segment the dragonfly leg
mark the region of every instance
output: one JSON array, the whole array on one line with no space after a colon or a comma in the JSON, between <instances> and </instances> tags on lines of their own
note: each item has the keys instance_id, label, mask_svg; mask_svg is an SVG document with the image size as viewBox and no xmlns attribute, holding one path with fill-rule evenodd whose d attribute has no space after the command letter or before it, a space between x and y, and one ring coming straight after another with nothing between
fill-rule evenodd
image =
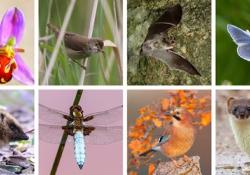
<instances>
[{"instance_id":1,"label":"dragonfly leg","mask_svg":"<svg viewBox=\"0 0 250 175\"><path fill-rule=\"evenodd\" d=\"M73 121L72 117L67 115L63 115L64 118L70 121Z\"/></svg>"},{"instance_id":2,"label":"dragonfly leg","mask_svg":"<svg viewBox=\"0 0 250 175\"><path fill-rule=\"evenodd\" d=\"M95 128L96 127L86 126L88 127L84 127L84 131L83 131L85 136L90 134Z\"/></svg>"},{"instance_id":3,"label":"dragonfly leg","mask_svg":"<svg viewBox=\"0 0 250 175\"><path fill-rule=\"evenodd\" d=\"M69 135L73 136L74 135L73 130L73 126L62 126L62 129Z\"/></svg>"},{"instance_id":4,"label":"dragonfly leg","mask_svg":"<svg viewBox=\"0 0 250 175\"><path fill-rule=\"evenodd\" d=\"M85 122L92 120L94 117L95 116L89 116L85 118L82 120Z\"/></svg>"}]
</instances>

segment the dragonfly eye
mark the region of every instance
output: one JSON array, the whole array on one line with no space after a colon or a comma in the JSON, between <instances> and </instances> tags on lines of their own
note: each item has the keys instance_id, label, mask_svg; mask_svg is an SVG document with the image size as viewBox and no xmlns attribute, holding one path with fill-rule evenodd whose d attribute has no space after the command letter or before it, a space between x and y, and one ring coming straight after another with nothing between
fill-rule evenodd
<instances>
[{"instance_id":1,"label":"dragonfly eye","mask_svg":"<svg viewBox=\"0 0 250 175\"><path fill-rule=\"evenodd\" d=\"M82 109L80 105L73 105L72 107L71 105L70 111L72 111L72 113L77 112L82 112Z\"/></svg>"}]
</instances>

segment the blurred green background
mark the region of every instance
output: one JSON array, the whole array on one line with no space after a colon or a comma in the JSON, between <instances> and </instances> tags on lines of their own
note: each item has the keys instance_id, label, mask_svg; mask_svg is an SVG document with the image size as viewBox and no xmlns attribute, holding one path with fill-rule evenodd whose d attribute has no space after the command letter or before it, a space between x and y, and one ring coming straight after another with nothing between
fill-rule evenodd
<instances>
[{"instance_id":1,"label":"blurred green background","mask_svg":"<svg viewBox=\"0 0 250 175\"><path fill-rule=\"evenodd\" d=\"M41 42L41 38L45 38L51 36L52 32L48 30L47 25L49 22L60 28L62 26L64 17L71 2L70 0L39 0L39 30L40 40L39 44L40 48L39 65L40 69L39 71L40 83L41 83L47 70L47 67L57 39L54 37L48 41ZM101 39L110 40L116 44L121 52L122 44L122 0L106 0L104 1L98 1L96 16L94 27L93 36ZM88 64L85 78L83 84L95 85L104 84L122 84L119 75L117 61L111 47L107 48L104 48L105 56L101 54L95 54L88 59ZM63 45L62 46L55 63L49 80L46 84L61 85L78 85L82 75L82 68L78 65L70 60L65 53ZM66 31L78 33L82 35L87 36L88 33L90 20L93 7L93 0L77 0L74 7L67 29ZM122 53L120 53L121 57Z\"/></svg>"},{"instance_id":2,"label":"blurred green background","mask_svg":"<svg viewBox=\"0 0 250 175\"><path fill-rule=\"evenodd\" d=\"M244 60L238 56L237 51L237 45L234 43L226 29L227 24L232 24L244 30L250 30L250 9L249 11L250 4L250 0L239 1L231 0L217 0L216 3L216 84L221 85L231 85L229 84L238 85L249 85L250 83L249 73L250 69L250 62Z\"/></svg>"}]
</instances>

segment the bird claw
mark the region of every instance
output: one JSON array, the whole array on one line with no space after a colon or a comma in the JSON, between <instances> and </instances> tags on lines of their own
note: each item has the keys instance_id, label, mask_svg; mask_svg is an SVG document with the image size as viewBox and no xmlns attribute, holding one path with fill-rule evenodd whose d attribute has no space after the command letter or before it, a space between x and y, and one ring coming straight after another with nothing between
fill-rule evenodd
<instances>
[{"instance_id":1,"label":"bird claw","mask_svg":"<svg viewBox=\"0 0 250 175\"><path fill-rule=\"evenodd\" d=\"M77 61L73 59L72 60L72 61L79 65L79 66L85 70L86 70L86 67Z\"/></svg>"},{"instance_id":2,"label":"bird claw","mask_svg":"<svg viewBox=\"0 0 250 175\"><path fill-rule=\"evenodd\" d=\"M176 168L180 168L183 164L179 165L176 160L171 159L173 160L172 161L174 165Z\"/></svg>"},{"instance_id":3,"label":"bird claw","mask_svg":"<svg viewBox=\"0 0 250 175\"><path fill-rule=\"evenodd\" d=\"M184 161L190 163L192 162L192 158L191 160L187 155L184 155L183 158Z\"/></svg>"},{"instance_id":4,"label":"bird claw","mask_svg":"<svg viewBox=\"0 0 250 175\"><path fill-rule=\"evenodd\" d=\"M187 155L184 155L183 158L183 163L182 164L178 164L178 162L176 160L172 159L173 163L176 168L180 168L181 167L187 162L187 163L191 163L192 162L192 158L191 160Z\"/></svg>"}]
</instances>

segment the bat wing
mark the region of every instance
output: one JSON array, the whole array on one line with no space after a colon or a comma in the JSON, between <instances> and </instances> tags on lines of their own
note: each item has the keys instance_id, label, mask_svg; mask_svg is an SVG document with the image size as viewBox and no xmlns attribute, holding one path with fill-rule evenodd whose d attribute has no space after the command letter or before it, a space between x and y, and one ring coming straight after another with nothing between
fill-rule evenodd
<instances>
[{"instance_id":1,"label":"bat wing","mask_svg":"<svg viewBox=\"0 0 250 175\"><path fill-rule=\"evenodd\" d=\"M185 59L181 56L170 50L158 49L154 49L150 51L147 51L146 55L152 57L153 57L161 61L169 66L169 68L174 69L176 69L184 71L192 75L197 75L201 76L201 75L197 70L189 61Z\"/></svg>"},{"instance_id":2,"label":"bat wing","mask_svg":"<svg viewBox=\"0 0 250 175\"><path fill-rule=\"evenodd\" d=\"M239 28L233 25L229 24L227 25L227 29L231 37L236 44L240 46L244 44L250 44L250 33Z\"/></svg>"},{"instance_id":3,"label":"bat wing","mask_svg":"<svg viewBox=\"0 0 250 175\"><path fill-rule=\"evenodd\" d=\"M182 14L182 9L180 5L181 4L178 4L172 7L169 7L162 16L149 27L147 35L145 41L154 37L154 35L159 34L174 26L175 26L180 22Z\"/></svg>"}]
</instances>

